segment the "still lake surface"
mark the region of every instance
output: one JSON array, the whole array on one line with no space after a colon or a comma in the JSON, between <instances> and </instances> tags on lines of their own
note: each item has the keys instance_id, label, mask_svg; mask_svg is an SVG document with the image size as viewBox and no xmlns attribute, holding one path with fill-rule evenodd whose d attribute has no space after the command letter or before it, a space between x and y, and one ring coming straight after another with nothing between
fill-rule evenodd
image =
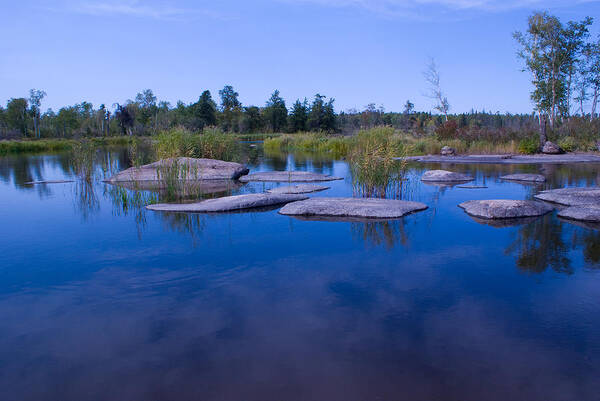
<instances>
[{"instance_id":1,"label":"still lake surface","mask_svg":"<svg viewBox=\"0 0 600 401\"><path fill-rule=\"evenodd\" d=\"M430 209L398 220L383 222L343 222L309 221L278 215L277 210L211 215L154 213L120 202L112 187L97 180L90 188L78 183L27 185L32 180L74 179L66 154L0 156L0 400L308 400L600 400L600 231L559 220L554 213L518 226L495 227L474 221L456 205L471 199L530 199L538 190L568 186L594 186L600 184L600 165L497 165L413 165L403 199L425 202ZM342 176L346 180L327 183L332 189L310 196L353 196L351 174L345 161L314 155L264 155L260 146L248 148L250 170L306 170ZM430 186L417 181L423 170L440 167L471 174L487 189ZM126 149L111 149L98 154L98 176L129 166ZM500 174L541 171L550 179L544 186L501 182ZM251 183L234 192L260 192L279 183Z\"/></svg>"}]
</instances>

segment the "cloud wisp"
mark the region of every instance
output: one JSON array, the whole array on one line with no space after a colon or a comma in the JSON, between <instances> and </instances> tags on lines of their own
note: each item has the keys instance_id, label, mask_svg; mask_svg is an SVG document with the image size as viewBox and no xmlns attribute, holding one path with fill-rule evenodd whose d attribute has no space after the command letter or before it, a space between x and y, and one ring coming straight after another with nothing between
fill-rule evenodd
<instances>
[{"instance_id":1,"label":"cloud wisp","mask_svg":"<svg viewBox=\"0 0 600 401\"><path fill-rule=\"evenodd\" d=\"M152 3L133 0L131 1L86 2L71 7L73 11L82 14L97 16L121 16L128 17L147 18L161 20L174 20L193 19L201 16L219 19L221 15L211 10L194 8L183 8L177 7L164 3Z\"/></svg>"},{"instance_id":2,"label":"cloud wisp","mask_svg":"<svg viewBox=\"0 0 600 401\"><path fill-rule=\"evenodd\" d=\"M572 6L578 4L598 2L599 0L478 0L280 0L289 3L302 3L333 7L347 7L358 8L389 17L414 17L425 18L437 15L453 15L461 13L488 12L502 12L519 9L536 8L563 7Z\"/></svg>"}]
</instances>

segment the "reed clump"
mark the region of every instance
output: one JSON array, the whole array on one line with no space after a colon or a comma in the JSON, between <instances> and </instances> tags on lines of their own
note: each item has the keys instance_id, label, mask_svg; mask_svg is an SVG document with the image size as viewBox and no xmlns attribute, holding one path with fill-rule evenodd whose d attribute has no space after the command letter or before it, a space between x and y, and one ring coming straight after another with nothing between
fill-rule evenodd
<instances>
[{"instance_id":1,"label":"reed clump","mask_svg":"<svg viewBox=\"0 0 600 401\"><path fill-rule=\"evenodd\" d=\"M239 144L237 138L231 134L227 134L220 130L215 128L208 128L200 132L192 132L179 127L168 131L164 131L159 134L154 145L156 157L161 159L180 157L208 158L229 161L236 160L239 156Z\"/></svg>"},{"instance_id":2,"label":"reed clump","mask_svg":"<svg viewBox=\"0 0 600 401\"><path fill-rule=\"evenodd\" d=\"M403 159L397 160L405 155L405 146L395 134L394 129L390 127L379 127L367 130L362 130L354 137L349 149L349 162L353 179L353 186L356 193L366 197L400 197L402 192L402 185L407 169L407 162Z\"/></svg>"}]
</instances>

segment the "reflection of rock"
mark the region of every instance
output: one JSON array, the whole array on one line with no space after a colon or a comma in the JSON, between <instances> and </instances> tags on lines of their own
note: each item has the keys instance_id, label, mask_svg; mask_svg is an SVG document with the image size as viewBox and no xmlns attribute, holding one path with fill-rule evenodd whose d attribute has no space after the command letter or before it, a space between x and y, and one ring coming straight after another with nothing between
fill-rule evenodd
<instances>
[{"instance_id":1,"label":"reflection of rock","mask_svg":"<svg viewBox=\"0 0 600 401\"><path fill-rule=\"evenodd\" d=\"M487 186L479 185L459 185L458 188L467 189L484 189L488 188Z\"/></svg>"},{"instance_id":2,"label":"reflection of rock","mask_svg":"<svg viewBox=\"0 0 600 401\"><path fill-rule=\"evenodd\" d=\"M309 193L321 191L329 189L330 187L314 185L306 184L298 184L300 185L278 187L267 190L266 192L276 194L296 194Z\"/></svg>"},{"instance_id":3,"label":"reflection of rock","mask_svg":"<svg viewBox=\"0 0 600 401\"><path fill-rule=\"evenodd\" d=\"M203 159L183 157L166 159L139 167L132 167L116 174L108 180L109 183L126 182L159 181L159 171L164 168L177 167L181 170L180 175L184 173L185 177L176 177L183 180L229 180L236 179L243 175L248 173L248 169L244 165L237 163L211 159Z\"/></svg>"},{"instance_id":4,"label":"reflection of rock","mask_svg":"<svg viewBox=\"0 0 600 401\"><path fill-rule=\"evenodd\" d=\"M24 185L37 185L52 184L71 183L74 181L72 180L45 180L43 181L33 181L24 183Z\"/></svg>"},{"instance_id":5,"label":"reflection of rock","mask_svg":"<svg viewBox=\"0 0 600 401\"><path fill-rule=\"evenodd\" d=\"M282 194L246 194L205 200L200 202L183 204L162 204L148 205L147 209L155 211L176 212L224 212L236 210L264 207L283 204L296 201L307 199L307 197L302 195Z\"/></svg>"},{"instance_id":6,"label":"reflection of rock","mask_svg":"<svg viewBox=\"0 0 600 401\"><path fill-rule=\"evenodd\" d=\"M213 194L237 189L244 185L237 181L229 180L204 180L198 181L188 182L189 189L193 189L194 194ZM166 183L162 181L125 181L114 183L114 184L130 190L141 190L160 191L166 189Z\"/></svg>"},{"instance_id":7,"label":"reflection of rock","mask_svg":"<svg viewBox=\"0 0 600 401\"><path fill-rule=\"evenodd\" d=\"M444 156L454 156L456 155L456 151L455 149L448 146L444 146L441 150L441 155Z\"/></svg>"},{"instance_id":8,"label":"reflection of rock","mask_svg":"<svg viewBox=\"0 0 600 401\"><path fill-rule=\"evenodd\" d=\"M597 230L600 231L600 222L590 222L574 220L569 218L562 218L559 214L559 220L573 225L587 229Z\"/></svg>"},{"instance_id":9,"label":"reflection of rock","mask_svg":"<svg viewBox=\"0 0 600 401\"><path fill-rule=\"evenodd\" d=\"M542 153L547 154L559 154L563 153L563 150L557 145L552 142L548 141L543 145L542 152Z\"/></svg>"},{"instance_id":10,"label":"reflection of rock","mask_svg":"<svg viewBox=\"0 0 600 401\"><path fill-rule=\"evenodd\" d=\"M536 220L539 216L526 217L516 218L492 219L486 218L481 218L473 216L469 216L478 223L487 225L492 227L499 228L509 227L528 224Z\"/></svg>"},{"instance_id":11,"label":"reflection of rock","mask_svg":"<svg viewBox=\"0 0 600 401\"><path fill-rule=\"evenodd\" d=\"M427 209L426 205L422 203L398 200L366 198L313 198L304 201L289 203L278 212L283 215L302 216L313 216L356 219L358 218L371 219L371 218L382 219L399 218L411 213Z\"/></svg>"},{"instance_id":12,"label":"reflection of rock","mask_svg":"<svg viewBox=\"0 0 600 401\"><path fill-rule=\"evenodd\" d=\"M572 206L564 209L559 212L558 216L563 218L581 221L600 223L600 204L591 204L589 205L584 205Z\"/></svg>"},{"instance_id":13,"label":"reflection of rock","mask_svg":"<svg viewBox=\"0 0 600 401\"><path fill-rule=\"evenodd\" d=\"M468 215L486 219L507 219L538 216L543 215L552 211L552 207L541 202L522 200L474 200L461 203L459 207L463 208Z\"/></svg>"},{"instance_id":14,"label":"reflection of rock","mask_svg":"<svg viewBox=\"0 0 600 401\"><path fill-rule=\"evenodd\" d=\"M442 183L455 183L466 182L474 180L474 178L468 175L463 174L444 170L431 170L426 172L422 175L421 180L425 182Z\"/></svg>"},{"instance_id":15,"label":"reflection of rock","mask_svg":"<svg viewBox=\"0 0 600 401\"><path fill-rule=\"evenodd\" d=\"M342 178L323 174L301 171L272 171L270 172L260 172L241 177L239 181L244 182L258 181L261 182L317 182L324 181L341 180Z\"/></svg>"},{"instance_id":16,"label":"reflection of rock","mask_svg":"<svg viewBox=\"0 0 600 401\"><path fill-rule=\"evenodd\" d=\"M499 178L503 180L514 181L525 182L538 183L542 183L546 181L546 179L543 175L537 174L532 174L523 173L519 174L513 174L502 176Z\"/></svg>"},{"instance_id":17,"label":"reflection of rock","mask_svg":"<svg viewBox=\"0 0 600 401\"><path fill-rule=\"evenodd\" d=\"M535 198L546 201L560 204L570 206L590 204L600 204L600 187L568 187L570 188L565 188L543 191L536 195Z\"/></svg>"}]
</instances>

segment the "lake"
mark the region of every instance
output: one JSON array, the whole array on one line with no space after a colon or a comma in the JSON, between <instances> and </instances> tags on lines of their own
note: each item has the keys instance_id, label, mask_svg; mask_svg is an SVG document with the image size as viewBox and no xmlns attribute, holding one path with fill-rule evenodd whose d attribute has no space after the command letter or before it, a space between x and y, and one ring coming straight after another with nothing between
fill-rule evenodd
<instances>
[{"instance_id":1,"label":"lake","mask_svg":"<svg viewBox=\"0 0 600 401\"><path fill-rule=\"evenodd\" d=\"M137 204L123 201L111 186L98 179L90 186L76 181L66 154L0 156L0 400L321 400L600 400L600 230L560 220L555 212L521 225L496 227L475 221L456 205L470 199L531 199L539 190L569 186L595 186L600 184L600 165L412 165L401 198L426 203L430 209L400 219L381 222L308 221L279 215L277 209L225 214L165 214L146 211ZM338 175L346 179L325 184L332 188L309 196L353 196L351 173L346 162L322 155L292 154L265 154L260 146L245 146L251 171L302 170ZM484 190L426 185L417 179L426 169L441 168L473 175ZM97 178L130 166L126 149L101 150L97 162ZM541 171L549 178L545 185L527 185L500 181L501 174ZM261 192L279 183L251 183L233 192ZM77 182L30 186L29 180L73 180Z\"/></svg>"}]
</instances>

